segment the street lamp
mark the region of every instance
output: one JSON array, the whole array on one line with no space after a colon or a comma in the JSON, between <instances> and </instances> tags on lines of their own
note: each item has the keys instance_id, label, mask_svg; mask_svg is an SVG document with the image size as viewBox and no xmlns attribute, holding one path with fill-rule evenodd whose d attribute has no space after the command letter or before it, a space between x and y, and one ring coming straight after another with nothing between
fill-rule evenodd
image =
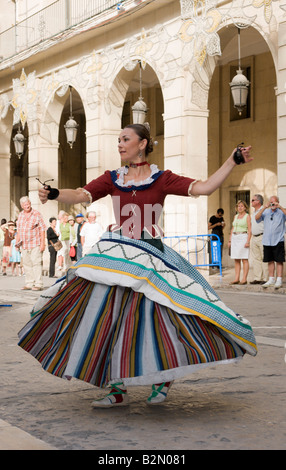
<instances>
[{"instance_id":1,"label":"street lamp","mask_svg":"<svg viewBox=\"0 0 286 470\"><path fill-rule=\"evenodd\" d=\"M20 131L20 127L19 126L16 134L13 139L16 154L18 157L20 159L24 152L24 144L26 139Z\"/></svg>"},{"instance_id":2,"label":"street lamp","mask_svg":"<svg viewBox=\"0 0 286 470\"><path fill-rule=\"evenodd\" d=\"M78 126L77 122L73 119L72 112L72 88L70 85L70 115L68 120L64 126L66 132L67 142L70 146L71 150L73 147L74 142L75 144L77 134Z\"/></svg>"},{"instance_id":3,"label":"street lamp","mask_svg":"<svg viewBox=\"0 0 286 470\"><path fill-rule=\"evenodd\" d=\"M240 28L238 28L238 58L239 62L238 69L236 72L236 77L235 75L230 84L231 89L234 105L234 106L238 111L240 116L247 103L248 90L250 83L242 72L240 62Z\"/></svg>"},{"instance_id":4,"label":"street lamp","mask_svg":"<svg viewBox=\"0 0 286 470\"><path fill-rule=\"evenodd\" d=\"M137 102L132 106L133 123L136 124L144 124L146 116L148 109L146 104L143 99L142 94L142 66L141 61L139 61L140 71L139 69L140 75L140 95Z\"/></svg>"}]
</instances>

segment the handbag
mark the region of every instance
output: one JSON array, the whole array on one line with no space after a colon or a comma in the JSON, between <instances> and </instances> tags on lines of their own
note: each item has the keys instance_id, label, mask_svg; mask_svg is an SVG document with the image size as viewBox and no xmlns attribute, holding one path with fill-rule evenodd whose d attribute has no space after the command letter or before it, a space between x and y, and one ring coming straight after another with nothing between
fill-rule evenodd
<instances>
[{"instance_id":1,"label":"handbag","mask_svg":"<svg viewBox=\"0 0 286 470\"><path fill-rule=\"evenodd\" d=\"M69 255L72 259L73 258L76 256L76 251L74 246L72 246L70 248Z\"/></svg>"},{"instance_id":2,"label":"handbag","mask_svg":"<svg viewBox=\"0 0 286 470\"><path fill-rule=\"evenodd\" d=\"M63 246L62 242L59 239L58 241L54 243L50 240L51 245L52 245L55 250L55 251L59 251Z\"/></svg>"}]
</instances>

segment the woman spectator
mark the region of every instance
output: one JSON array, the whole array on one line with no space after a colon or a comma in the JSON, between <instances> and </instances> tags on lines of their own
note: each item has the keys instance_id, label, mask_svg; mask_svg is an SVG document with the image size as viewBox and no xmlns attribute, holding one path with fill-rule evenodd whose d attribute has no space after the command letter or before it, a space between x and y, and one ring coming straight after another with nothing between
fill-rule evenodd
<instances>
[{"instance_id":1,"label":"woman spectator","mask_svg":"<svg viewBox=\"0 0 286 470\"><path fill-rule=\"evenodd\" d=\"M63 245L63 270L66 271L71 266L71 262L69 254L70 246L70 239L71 227L68 221L69 214L65 212L62 217L62 220L59 226L60 232L60 239Z\"/></svg>"},{"instance_id":2,"label":"woman spectator","mask_svg":"<svg viewBox=\"0 0 286 470\"><path fill-rule=\"evenodd\" d=\"M6 270L10 263L10 257L11 243L12 241L15 237L15 233L16 227L14 222L12 221L8 221L8 223L1 226L1 227L4 232L4 241L3 252L2 269L3 275L7 274Z\"/></svg>"},{"instance_id":3,"label":"woman spectator","mask_svg":"<svg viewBox=\"0 0 286 470\"><path fill-rule=\"evenodd\" d=\"M236 205L236 209L237 213L234 218L228 244L231 249L231 258L235 260L235 279L230 284L239 284L243 285L247 284L247 278L249 270L249 250L251 234L251 219L248 213L248 207L245 201L239 200ZM243 275L242 280L240 283L241 260L243 267Z\"/></svg>"},{"instance_id":4,"label":"woman spectator","mask_svg":"<svg viewBox=\"0 0 286 470\"><path fill-rule=\"evenodd\" d=\"M77 256L77 229L78 225L75 222L75 221L74 217L70 215L68 218L68 221L70 225L70 250L69 252L71 260L73 264L76 262Z\"/></svg>"},{"instance_id":5,"label":"woman spectator","mask_svg":"<svg viewBox=\"0 0 286 470\"><path fill-rule=\"evenodd\" d=\"M0 265L2 269L3 252L4 240L4 230L2 229L2 225L5 225L7 222L6 218L1 220L0 235Z\"/></svg>"},{"instance_id":6,"label":"woman spectator","mask_svg":"<svg viewBox=\"0 0 286 470\"><path fill-rule=\"evenodd\" d=\"M54 244L58 241L58 237L59 235L56 230L56 226L57 220L54 216L49 219L50 226L47 231L48 248L50 256L49 273L49 277L53 278L54 276L55 278L55 265L57 256L57 252L54 247L53 244Z\"/></svg>"}]
</instances>

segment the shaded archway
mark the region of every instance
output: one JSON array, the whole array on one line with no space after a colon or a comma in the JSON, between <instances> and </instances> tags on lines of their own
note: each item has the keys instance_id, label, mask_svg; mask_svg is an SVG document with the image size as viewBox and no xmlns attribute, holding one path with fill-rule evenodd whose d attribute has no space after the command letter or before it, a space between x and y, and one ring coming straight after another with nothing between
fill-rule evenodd
<instances>
[{"instance_id":1,"label":"shaded archway","mask_svg":"<svg viewBox=\"0 0 286 470\"><path fill-rule=\"evenodd\" d=\"M226 180L220 189L209 198L208 216L214 215L218 207L224 207L226 224L225 233L227 238L231 227L233 211L233 202L235 193L247 192L250 199L253 194L261 193L264 197L277 191L277 117L275 89L277 82L274 59L268 45L260 33L252 27L241 30L241 67L245 74L249 73L250 85L250 97L248 114L240 116L234 108L229 84L235 74L238 64L238 52L237 29L234 25L230 25L220 31L222 54L218 61L211 80L208 104L209 110L208 133L208 173L212 174L225 160L236 145L243 141L245 145L252 145L254 160L246 166L237 167ZM267 174L276 175L276 180L267 178Z\"/></svg>"},{"instance_id":2,"label":"shaded archway","mask_svg":"<svg viewBox=\"0 0 286 470\"><path fill-rule=\"evenodd\" d=\"M28 129L27 124L24 129L20 129L22 134L25 138L24 149L24 153L19 156L16 154L13 140L18 130L18 125L15 125L12 131L10 145L10 202L10 208L11 218L15 219L21 210L20 203L20 198L28 195L29 188L28 185L28 160L29 156L28 143Z\"/></svg>"},{"instance_id":3,"label":"shaded archway","mask_svg":"<svg viewBox=\"0 0 286 470\"><path fill-rule=\"evenodd\" d=\"M65 95L66 99L61 116L59 127L59 142L58 165L58 173L59 187L64 188L76 188L84 186L86 183L86 121L84 109L82 101L77 91L73 87L72 92L72 105L73 117L78 125L78 129L76 141L71 149L67 141L64 125L70 117L70 97L69 92ZM70 206L65 204L59 203L59 208L70 212ZM76 212L78 208L74 207L74 212Z\"/></svg>"},{"instance_id":4,"label":"shaded archway","mask_svg":"<svg viewBox=\"0 0 286 470\"><path fill-rule=\"evenodd\" d=\"M150 124L151 134L153 138L157 143L153 152L149 158L150 163L154 163L163 169L164 167L164 122L163 118L164 110L164 103L162 91L158 78L153 68L148 63L142 71L142 93L144 100L148 107L147 117L145 121ZM132 107L138 99L140 88L140 73L139 62L137 67L132 71L128 73L129 86L126 95L122 112L122 116L121 123L122 127L133 122L132 117Z\"/></svg>"}]
</instances>

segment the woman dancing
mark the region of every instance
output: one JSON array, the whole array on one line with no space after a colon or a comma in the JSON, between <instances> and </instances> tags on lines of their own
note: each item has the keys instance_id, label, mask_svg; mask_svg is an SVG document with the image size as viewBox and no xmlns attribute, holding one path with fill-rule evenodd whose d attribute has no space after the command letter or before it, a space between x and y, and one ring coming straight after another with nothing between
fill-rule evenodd
<instances>
[{"instance_id":1,"label":"woman dancing","mask_svg":"<svg viewBox=\"0 0 286 470\"><path fill-rule=\"evenodd\" d=\"M148 155L154 150L148 127L144 125L129 125L121 131L118 141L118 148L123 166L115 171L108 171L82 188L76 189L58 189L45 186L38 191L42 204L51 199L70 204L90 203L108 195L112 197L116 224L110 226L90 252L70 268L65 279L50 288L34 307L32 318L19 334L19 345L35 357L46 371L63 378L77 378L101 388L110 387L110 391L105 397L93 402L92 407L106 407L123 406L128 404L127 386L151 384L152 390L146 402L152 405L163 402L173 381L207 365L236 361L246 353L257 355L255 339L249 322L226 306L199 272L179 254L162 242L162 232L158 225L165 198L168 194L186 196L209 195L219 187L235 167L234 152L218 170L204 182L177 175L168 170L162 171L155 165L148 163ZM241 150L245 164L250 161L250 146ZM47 293L51 297L47 303Z\"/></svg>"}]
</instances>

